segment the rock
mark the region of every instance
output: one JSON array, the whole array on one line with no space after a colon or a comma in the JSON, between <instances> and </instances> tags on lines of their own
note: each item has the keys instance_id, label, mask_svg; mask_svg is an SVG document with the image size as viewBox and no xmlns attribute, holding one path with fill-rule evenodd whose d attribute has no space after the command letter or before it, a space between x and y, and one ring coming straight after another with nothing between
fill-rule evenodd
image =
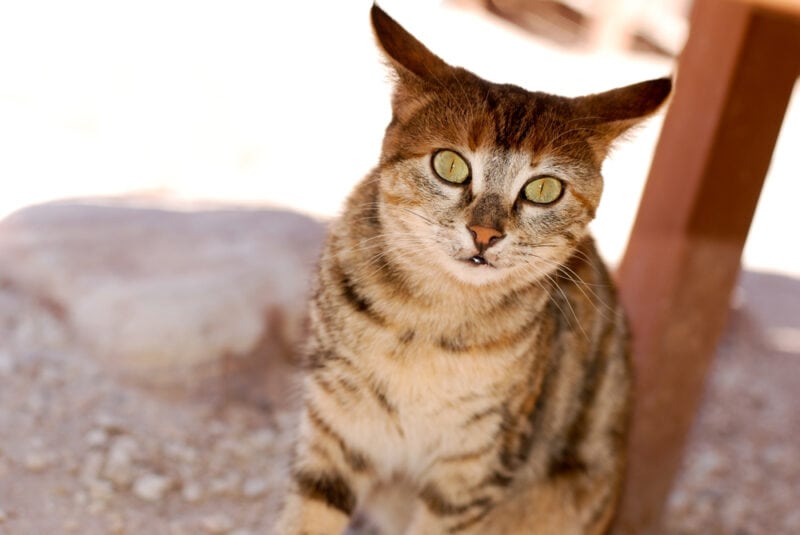
<instances>
[{"instance_id":1,"label":"rock","mask_svg":"<svg viewBox=\"0 0 800 535\"><path fill-rule=\"evenodd\" d=\"M9 515L2 509L0 509L0 524L2 524L8 520Z\"/></svg>"},{"instance_id":2,"label":"rock","mask_svg":"<svg viewBox=\"0 0 800 535\"><path fill-rule=\"evenodd\" d=\"M219 477L213 478L209 483L209 490L211 494L218 495L227 495L231 496L236 495L241 483L241 476L233 472L230 472Z\"/></svg>"},{"instance_id":3,"label":"rock","mask_svg":"<svg viewBox=\"0 0 800 535\"><path fill-rule=\"evenodd\" d=\"M201 518L201 526L208 532L214 534L225 534L230 532L234 527L233 521L227 515L221 514L217 514L209 516Z\"/></svg>"},{"instance_id":4,"label":"rock","mask_svg":"<svg viewBox=\"0 0 800 535\"><path fill-rule=\"evenodd\" d=\"M270 428L263 428L253 433L248 437L247 441L250 447L254 450L261 451L269 449L275 446L276 440L276 433L274 429Z\"/></svg>"},{"instance_id":5,"label":"rock","mask_svg":"<svg viewBox=\"0 0 800 535\"><path fill-rule=\"evenodd\" d=\"M139 453L139 445L133 438L126 436L120 436L112 443L101 475L121 488L126 487L132 483L135 476L134 457Z\"/></svg>"},{"instance_id":6,"label":"rock","mask_svg":"<svg viewBox=\"0 0 800 535\"><path fill-rule=\"evenodd\" d=\"M109 517L108 522L108 528L111 535L123 535L125 532L125 522L123 518L119 513L115 513Z\"/></svg>"},{"instance_id":7,"label":"rock","mask_svg":"<svg viewBox=\"0 0 800 535\"><path fill-rule=\"evenodd\" d=\"M198 458L198 454L196 450L182 443L174 442L167 442L164 446L164 455L170 459L189 465L193 464Z\"/></svg>"},{"instance_id":8,"label":"rock","mask_svg":"<svg viewBox=\"0 0 800 535\"><path fill-rule=\"evenodd\" d=\"M104 466L106 460L104 454L98 451L90 451L84 459L81 467L80 468L80 480L87 484L91 483L99 478Z\"/></svg>"},{"instance_id":9,"label":"rock","mask_svg":"<svg viewBox=\"0 0 800 535\"><path fill-rule=\"evenodd\" d=\"M199 484L195 482L190 481L183 484L181 490L181 495L184 500L188 503L193 503L197 502L203 498L203 489Z\"/></svg>"},{"instance_id":10,"label":"rock","mask_svg":"<svg viewBox=\"0 0 800 535\"><path fill-rule=\"evenodd\" d=\"M75 330L77 342L102 362L131 377L153 385L195 384L201 379L218 376L225 369L242 369L269 359L286 356L303 336L309 280L324 234L324 225L309 218L289 211L228 208L198 211L126 206L107 202L67 202L42 205L21 210L0 222L0 272L8 283L47 304Z\"/></svg>"},{"instance_id":11,"label":"rock","mask_svg":"<svg viewBox=\"0 0 800 535\"><path fill-rule=\"evenodd\" d=\"M86 444L91 447L99 447L104 446L107 442L109 438L108 433L103 429L92 429L86 434L85 439Z\"/></svg>"},{"instance_id":12,"label":"rock","mask_svg":"<svg viewBox=\"0 0 800 535\"><path fill-rule=\"evenodd\" d=\"M55 455L49 452L37 451L31 451L26 454L24 458L23 463L26 469L32 472L41 472L47 469L52 464L55 459Z\"/></svg>"},{"instance_id":13,"label":"rock","mask_svg":"<svg viewBox=\"0 0 800 535\"><path fill-rule=\"evenodd\" d=\"M172 485L172 481L170 477L152 473L147 473L137 478L133 485L133 493L138 497L146 501L160 501Z\"/></svg>"},{"instance_id":14,"label":"rock","mask_svg":"<svg viewBox=\"0 0 800 535\"><path fill-rule=\"evenodd\" d=\"M252 498L261 496L265 494L269 487L269 482L263 478L247 478L242 485L242 493L245 497Z\"/></svg>"},{"instance_id":15,"label":"rock","mask_svg":"<svg viewBox=\"0 0 800 535\"><path fill-rule=\"evenodd\" d=\"M111 483L107 481L95 480L90 480L87 485L90 498L95 502L108 502L113 497L114 493Z\"/></svg>"},{"instance_id":16,"label":"rock","mask_svg":"<svg viewBox=\"0 0 800 535\"><path fill-rule=\"evenodd\" d=\"M4 352L0 351L0 377L5 376L10 376L14 369L14 363L12 357L8 354Z\"/></svg>"},{"instance_id":17,"label":"rock","mask_svg":"<svg viewBox=\"0 0 800 535\"><path fill-rule=\"evenodd\" d=\"M126 430L125 425L122 419L114 415L103 412L95 416L95 424L102 430L108 434L117 435L124 433Z\"/></svg>"}]
</instances>

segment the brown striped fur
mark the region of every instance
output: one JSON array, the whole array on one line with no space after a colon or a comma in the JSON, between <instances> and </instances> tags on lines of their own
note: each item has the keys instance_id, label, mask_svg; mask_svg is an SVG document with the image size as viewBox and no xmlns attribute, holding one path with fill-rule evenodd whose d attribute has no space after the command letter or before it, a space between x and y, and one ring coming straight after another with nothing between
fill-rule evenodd
<instances>
[{"instance_id":1,"label":"brown striped fur","mask_svg":"<svg viewBox=\"0 0 800 535\"><path fill-rule=\"evenodd\" d=\"M656 80L603 93L571 99L490 83L435 56L375 5L371 14L377 39L397 77L392 120L388 126L378 167L354 190L341 217L333 226L320 263L316 290L311 306L310 368L304 382L304 408L292 473L292 486L275 532L279 535L324 535L380 533L397 535L478 534L597 535L607 532L620 493L630 389L626 323L607 272L586 232L602 193L600 165L613 139L658 108L670 92L670 80ZM448 184L434 174L430 158L441 148L458 152L471 166L468 184ZM550 205L533 205L519 194L529 179L544 175L560 179L564 188L560 198ZM471 225L503 236L486 246L472 240Z\"/></svg>"}]
</instances>

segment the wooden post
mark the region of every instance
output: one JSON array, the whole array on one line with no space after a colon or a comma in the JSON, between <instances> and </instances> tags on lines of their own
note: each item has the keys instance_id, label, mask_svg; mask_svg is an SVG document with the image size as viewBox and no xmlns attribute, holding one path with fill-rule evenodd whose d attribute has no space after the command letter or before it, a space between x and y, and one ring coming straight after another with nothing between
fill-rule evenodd
<instances>
[{"instance_id":1,"label":"wooden post","mask_svg":"<svg viewBox=\"0 0 800 535\"><path fill-rule=\"evenodd\" d=\"M628 479L616 532L633 535L658 533L658 522L676 472L680 468L681 454L703 392L706 375L725 322L731 293L739 272L741 253L788 101L800 69L800 15L742 1L724 0L697 0L691 16L689 40L679 62L675 95L667 116L629 245L618 274L621 296L630 316L634 334L634 354L637 376Z\"/></svg>"}]
</instances>

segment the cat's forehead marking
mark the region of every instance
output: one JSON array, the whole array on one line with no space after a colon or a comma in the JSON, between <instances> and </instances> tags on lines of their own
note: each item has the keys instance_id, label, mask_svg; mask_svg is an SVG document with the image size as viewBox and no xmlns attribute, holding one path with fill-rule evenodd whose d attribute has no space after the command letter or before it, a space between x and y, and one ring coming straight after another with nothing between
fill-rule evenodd
<instances>
[{"instance_id":1,"label":"cat's forehead marking","mask_svg":"<svg viewBox=\"0 0 800 535\"><path fill-rule=\"evenodd\" d=\"M505 198L509 193L513 197L522 185L548 160L540 161L534 160L530 154L523 152L511 150L492 150L484 149L474 153L473 175L473 195L478 195L490 192L502 193Z\"/></svg>"}]
</instances>

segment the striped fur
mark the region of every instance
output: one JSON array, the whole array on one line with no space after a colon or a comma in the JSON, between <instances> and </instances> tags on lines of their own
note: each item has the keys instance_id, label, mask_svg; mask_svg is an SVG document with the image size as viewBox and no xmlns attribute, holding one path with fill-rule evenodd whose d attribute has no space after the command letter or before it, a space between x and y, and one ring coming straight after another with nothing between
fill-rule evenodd
<instances>
[{"instance_id":1,"label":"striped fur","mask_svg":"<svg viewBox=\"0 0 800 535\"><path fill-rule=\"evenodd\" d=\"M601 162L612 140L660 105L669 92L669 81L660 80L571 100L488 82L433 55L377 7L373 7L373 22L378 40L397 75L393 112L378 167L353 192L340 219L332 227L321 261L311 311L313 333L309 349L309 369L304 381L304 408L292 473L292 486L276 531L278 535L361 533L422 535L453 534L606 534L621 490L630 389L626 323L607 272L586 232L602 193ZM448 184L434 174L430 158L439 149L455 150L469 163L471 174L467 185ZM554 176L564 183L564 194L552 205L539 206L522 199L519 192L532 177ZM385 501L405 512L373 516L393 519L370 529L370 508L383 488L407 489ZM502 232L502 239L481 248L467 227L476 225ZM483 264L469 260L482 253Z\"/></svg>"}]
</instances>

